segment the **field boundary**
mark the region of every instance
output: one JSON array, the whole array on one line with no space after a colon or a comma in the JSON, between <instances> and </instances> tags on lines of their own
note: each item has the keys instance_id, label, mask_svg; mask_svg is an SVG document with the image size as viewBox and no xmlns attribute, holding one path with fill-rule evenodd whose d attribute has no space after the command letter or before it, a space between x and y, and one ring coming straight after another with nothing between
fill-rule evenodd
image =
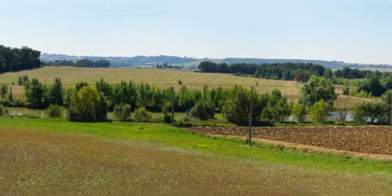
<instances>
[{"instance_id":1,"label":"field boundary","mask_svg":"<svg viewBox=\"0 0 392 196\"><path fill-rule=\"evenodd\" d=\"M341 150L334 149L323 147L307 145L281 141L268 139L254 138L252 140L257 143L261 143L271 145L277 147L283 147L287 149L299 150L299 151L315 153L320 153L327 154L344 156L348 156L357 158L361 158L374 160L381 161L392 161L392 156L390 155L378 154L373 154L356 152ZM205 134L212 137L218 137L230 139L240 139L246 142L247 138L248 137L244 136L231 136L225 135Z\"/></svg>"}]
</instances>

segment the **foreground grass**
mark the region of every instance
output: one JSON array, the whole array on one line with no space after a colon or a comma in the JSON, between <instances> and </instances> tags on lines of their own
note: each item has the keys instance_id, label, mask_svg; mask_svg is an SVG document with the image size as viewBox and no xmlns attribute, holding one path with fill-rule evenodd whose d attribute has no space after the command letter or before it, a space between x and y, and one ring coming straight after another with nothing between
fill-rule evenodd
<instances>
[{"instance_id":1,"label":"foreground grass","mask_svg":"<svg viewBox=\"0 0 392 196\"><path fill-rule=\"evenodd\" d=\"M104 138L128 140L144 142L148 142L161 145L199 152L239 159L261 161L286 164L308 168L328 170L356 172L362 173L373 172L392 174L392 163L369 160L358 158L320 154L312 154L290 150L286 150L262 144L257 144L253 147L249 147L239 140L229 140L221 138L210 137L192 133L169 125L161 124L120 123L79 123L69 122L65 120L49 119L15 118L0 118L0 128L22 128L37 131L41 131L58 132L70 134L85 134L92 135Z\"/></svg>"},{"instance_id":2,"label":"foreground grass","mask_svg":"<svg viewBox=\"0 0 392 196\"><path fill-rule=\"evenodd\" d=\"M141 195L246 195L388 195L392 193L390 173L392 169L389 163L362 160L345 157L312 154L283 150L266 145L246 146L240 141L222 139L193 134L184 130L161 124L111 123L75 123L53 119L9 118L1 117L0 122L0 195L122 195L126 194Z\"/></svg>"}]
</instances>

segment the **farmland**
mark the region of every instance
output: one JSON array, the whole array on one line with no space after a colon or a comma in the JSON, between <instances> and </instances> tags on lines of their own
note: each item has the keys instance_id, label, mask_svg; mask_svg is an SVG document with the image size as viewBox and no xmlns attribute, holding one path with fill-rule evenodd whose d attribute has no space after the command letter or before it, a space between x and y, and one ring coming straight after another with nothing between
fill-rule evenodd
<instances>
[{"instance_id":1,"label":"farmland","mask_svg":"<svg viewBox=\"0 0 392 196\"><path fill-rule=\"evenodd\" d=\"M231 74L209 73L200 73L188 71L184 71L163 69L141 69L119 68L87 68L65 67L43 67L45 68L10 73L0 74L0 84L15 84L20 76L26 75L30 78L35 78L47 84L52 84L55 78L61 78L65 86L71 86L79 82L86 82L93 84L102 78L111 83L118 83L124 80L131 80L137 83L141 83L146 82L154 86L165 88L173 86L179 88L179 81L181 81L183 86L193 89L201 89L206 85L211 88L216 87L230 88L235 85L239 85L248 88L254 85L256 90L261 93L270 92L275 89L279 89L280 91L291 99L297 99L300 92L300 86L297 82L293 81L272 80L249 77L237 76ZM353 104L365 99L349 96L339 96L337 103L351 108ZM23 86L13 85L13 91L15 95L21 97L23 93ZM338 86L337 93L341 95L341 87Z\"/></svg>"},{"instance_id":2,"label":"farmland","mask_svg":"<svg viewBox=\"0 0 392 196\"><path fill-rule=\"evenodd\" d=\"M40 195L65 193L87 195L108 194L115 195L128 193L150 195L158 194L215 195L237 195L241 194L254 195L261 193L271 195L390 195L392 191L390 185L392 179L389 175L392 171L388 163L337 156L285 150L262 144L258 144L251 149L241 141L210 137L192 133L185 130L161 124L115 123L74 123L63 120L47 119L15 118L1 117L0 122L0 181L1 195L13 194L22 195L29 194Z\"/></svg>"}]
</instances>

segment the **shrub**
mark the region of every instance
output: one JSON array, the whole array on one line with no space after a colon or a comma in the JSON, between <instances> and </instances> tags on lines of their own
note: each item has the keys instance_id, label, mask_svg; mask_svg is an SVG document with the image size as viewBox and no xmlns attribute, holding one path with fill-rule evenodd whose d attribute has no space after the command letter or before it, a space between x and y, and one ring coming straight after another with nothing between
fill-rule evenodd
<instances>
[{"instance_id":1,"label":"shrub","mask_svg":"<svg viewBox=\"0 0 392 196\"><path fill-rule=\"evenodd\" d=\"M200 119L203 120L213 119L215 115L215 109L212 103L208 101L204 100L201 100L196 103L196 105L191 109L190 113L192 116Z\"/></svg>"},{"instance_id":2,"label":"shrub","mask_svg":"<svg viewBox=\"0 0 392 196\"><path fill-rule=\"evenodd\" d=\"M131 119L132 112L131 107L129 104L120 104L115 106L113 111L116 118L121 121L130 121Z\"/></svg>"},{"instance_id":3,"label":"shrub","mask_svg":"<svg viewBox=\"0 0 392 196\"><path fill-rule=\"evenodd\" d=\"M8 109L4 106L0 104L0 116L4 116L8 114Z\"/></svg>"},{"instance_id":4,"label":"shrub","mask_svg":"<svg viewBox=\"0 0 392 196\"><path fill-rule=\"evenodd\" d=\"M251 92L241 87L235 86L231 91L225 104L223 110L224 115L227 119L229 121L235 124L240 125L246 125L249 120L250 106L251 96ZM252 116L253 123L258 123L260 118L261 112L266 103L265 104L265 99L261 99L255 94L253 98L253 118Z\"/></svg>"},{"instance_id":5,"label":"shrub","mask_svg":"<svg viewBox=\"0 0 392 196\"><path fill-rule=\"evenodd\" d=\"M134 117L135 121L140 122L147 122L151 121L152 117L150 112L149 112L143 107L141 107L137 109L134 113Z\"/></svg>"},{"instance_id":6,"label":"shrub","mask_svg":"<svg viewBox=\"0 0 392 196\"><path fill-rule=\"evenodd\" d=\"M329 105L323 100L321 100L316 103L310 108L310 116L312 121L315 122L325 122L326 118L327 118L328 114Z\"/></svg>"},{"instance_id":7,"label":"shrub","mask_svg":"<svg viewBox=\"0 0 392 196\"><path fill-rule=\"evenodd\" d=\"M47 110L48 116L54 118L58 118L63 116L63 108L61 106L57 105L50 105Z\"/></svg>"},{"instance_id":8,"label":"shrub","mask_svg":"<svg viewBox=\"0 0 392 196\"><path fill-rule=\"evenodd\" d=\"M361 102L363 103L356 104L353 109L353 115L354 119L356 122L365 123L374 123L378 122L379 123L384 122L386 121L385 117L388 115L385 115L385 108L383 103L379 102Z\"/></svg>"},{"instance_id":9,"label":"shrub","mask_svg":"<svg viewBox=\"0 0 392 196\"><path fill-rule=\"evenodd\" d=\"M302 104L298 103L296 103L292 105L292 110L291 108L293 116L295 117L297 122L304 122L306 119L306 106Z\"/></svg>"},{"instance_id":10,"label":"shrub","mask_svg":"<svg viewBox=\"0 0 392 196\"><path fill-rule=\"evenodd\" d=\"M287 97L283 96L281 92L278 90L274 90L270 96L268 96L268 100L266 105L262 113L262 117L269 122L282 122L287 119L291 112L290 110L290 106L288 102Z\"/></svg>"},{"instance_id":11,"label":"shrub","mask_svg":"<svg viewBox=\"0 0 392 196\"><path fill-rule=\"evenodd\" d=\"M105 121L107 113L107 108L105 100L101 97L97 90L93 87L87 86L83 86L79 91L75 91L71 98L71 104L69 110L69 119L73 121L92 122Z\"/></svg>"},{"instance_id":12,"label":"shrub","mask_svg":"<svg viewBox=\"0 0 392 196\"><path fill-rule=\"evenodd\" d=\"M301 95L300 102L308 106L311 106L318 102L318 101L323 100L329 104L330 105L332 105L335 99L336 99L335 88L331 81L328 80L322 77L312 76L309 81L304 84L301 90Z\"/></svg>"}]
</instances>

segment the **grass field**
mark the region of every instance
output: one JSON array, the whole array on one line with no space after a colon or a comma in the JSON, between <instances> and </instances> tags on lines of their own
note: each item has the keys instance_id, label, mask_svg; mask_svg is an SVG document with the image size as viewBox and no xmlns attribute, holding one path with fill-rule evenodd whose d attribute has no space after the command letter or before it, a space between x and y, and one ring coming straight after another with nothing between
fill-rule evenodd
<instances>
[{"instance_id":1,"label":"grass field","mask_svg":"<svg viewBox=\"0 0 392 196\"><path fill-rule=\"evenodd\" d=\"M241 141L209 137L192 133L181 129L161 124L113 123L76 123L52 119L14 118L0 117L0 195L44 195L51 194L86 195L117 195L121 194L168 195L223 195L345 195L392 195L392 170L391 163L373 161L334 155L314 154L282 149L263 144L249 147Z\"/></svg>"}]
</instances>

